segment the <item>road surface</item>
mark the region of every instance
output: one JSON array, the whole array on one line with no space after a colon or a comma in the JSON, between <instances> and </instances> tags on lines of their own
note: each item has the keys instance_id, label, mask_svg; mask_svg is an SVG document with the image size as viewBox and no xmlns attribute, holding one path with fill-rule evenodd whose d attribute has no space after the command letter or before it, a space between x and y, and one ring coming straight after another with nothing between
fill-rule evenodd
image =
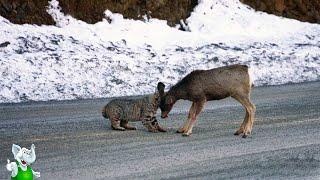
<instances>
[{"instance_id":1,"label":"road surface","mask_svg":"<svg viewBox=\"0 0 320 180\"><path fill-rule=\"evenodd\" d=\"M200 116L191 137L183 137L175 132L178 127L184 123L190 103L186 101L178 101L167 120L159 120L161 124L169 129L167 133L151 133L146 131L140 122L133 123L139 130L121 132L111 130L109 121L102 118L100 110L110 99L81 100L53 102L38 102L14 104L0 104L0 174L0 178L9 179L10 173L6 171L5 166L7 158L14 160L10 149L13 143L28 147L34 142L36 149L37 160L32 166L35 171L40 171L42 179L187 179L320 179L320 81L300 84L254 88L252 98L257 107L256 119L252 136L246 139L233 135L243 118L245 113L240 104L230 98L224 100L208 102L204 111Z\"/></svg>"}]
</instances>

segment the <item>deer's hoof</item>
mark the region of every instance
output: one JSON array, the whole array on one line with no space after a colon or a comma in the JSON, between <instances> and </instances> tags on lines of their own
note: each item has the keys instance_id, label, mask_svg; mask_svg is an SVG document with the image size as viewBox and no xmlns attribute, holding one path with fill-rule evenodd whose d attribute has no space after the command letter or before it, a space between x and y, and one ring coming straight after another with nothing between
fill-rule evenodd
<instances>
[{"instance_id":1,"label":"deer's hoof","mask_svg":"<svg viewBox=\"0 0 320 180\"><path fill-rule=\"evenodd\" d=\"M237 130L234 134L236 136L240 135L241 133L240 134Z\"/></svg>"},{"instance_id":2,"label":"deer's hoof","mask_svg":"<svg viewBox=\"0 0 320 180\"><path fill-rule=\"evenodd\" d=\"M185 132L187 133L182 133L182 136L189 136L193 133L191 133Z\"/></svg>"},{"instance_id":3,"label":"deer's hoof","mask_svg":"<svg viewBox=\"0 0 320 180\"><path fill-rule=\"evenodd\" d=\"M179 129L175 132L178 133L184 133L186 131L182 129Z\"/></svg>"},{"instance_id":4,"label":"deer's hoof","mask_svg":"<svg viewBox=\"0 0 320 180\"><path fill-rule=\"evenodd\" d=\"M247 138L248 136L248 134L245 134L241 137L243 138Z\"/></svg>"},{"instance_id":5,"label":"deer's hoof","mask_svg":"<svg viewBox=\"0 0 320 180\"><path fill-rule=\"evenodd\" d=\"M233 134L237 136L238 135L242 134L243 132L244 131L240 129L238 130Z\"/></svg>"}]
</instances>

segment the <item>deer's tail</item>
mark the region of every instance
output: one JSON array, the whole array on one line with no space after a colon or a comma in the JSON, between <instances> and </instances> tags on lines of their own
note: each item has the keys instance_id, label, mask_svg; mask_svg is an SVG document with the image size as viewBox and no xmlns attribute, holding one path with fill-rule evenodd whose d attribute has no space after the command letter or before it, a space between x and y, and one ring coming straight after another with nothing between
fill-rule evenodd
<instances>
[{"instance_id":1,"label":"deer's tail","mask_svg":"<svg viewBox=\"0 0 320 180\"><path fill-rule=\"evenodd\" d=\"M254 69L253 67L249 67L248 70L249 78L249 82L251 87L254 87L255 76Z\"/></svg>"}]
</instances>

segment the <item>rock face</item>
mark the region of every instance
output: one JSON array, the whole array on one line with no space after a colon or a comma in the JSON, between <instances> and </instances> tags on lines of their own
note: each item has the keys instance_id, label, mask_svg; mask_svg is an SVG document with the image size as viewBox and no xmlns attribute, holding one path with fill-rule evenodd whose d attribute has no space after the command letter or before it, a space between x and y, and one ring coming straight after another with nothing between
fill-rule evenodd
<instances>
[{"instance_id":1,"label":"rock face","mask_svg":"<svg viewBox=\"0 0 320 180\"><path fill-rule=\"evenodd\" d=\"M242 2L252 7L257 10L266 12L272 14L289 18L295 19L306 22L316 23L320 23L320 1L318 0L239 0Z\"/></svg>"},{"instance_id":2,"label":"rock face","mask_svg":"<svg viewBox=\"0 0 320 180\"><path fill-rule=\"evenodd\" d=\"M145 14L148 18L150 17L167 20L169 25L172 26L179 23L180 19L185 19L189 16L193 9L197 4L197 0L137 0L89 0L85 1L73 0L59 0L60 4L64 12L89 23L94 23L99 21L103 18L103 14L106 9L109 9L110 11L122 14L125 18L138 19L142 19Z\"/></svg>"},{"instance_id":3,"label":"rock face","mask_svg":"<svg viewBox=\"0 0 320 180\"><path fill-rule=\"evenodd\" d=\"M195 0L120 0L87 0L83 1L75 0L59 0L59 3L64 13L69 14L76 18L84 21L88 23L95 23L102 20L104 16L104 11L108 9L113 12L122 14L125 18L136 19L142 19L145 14L149 19L150 17L167 20L169 25L172 26L179 23L180 19L186 19L190 14L199 1ZM53 19L46 13L46 6L48 6L48 0L0 0L0 15L10 20L11 22L21 24L25 23L40 24L54 24Z\"/></svg>"},{"instance_id":4,"label":"rock face","mask_svg":"<svg viewBox=\"0 0 320 180\"><path fill-rule=\"evenodd\" d=\"M58 0L63 12L88 23L95 23L101 20L104 16L104 11L108 9L114 12L122 14L125 18L138 19L143 19L144 14L149 18L151 17L166 20L171 27L178 23L181 19L185 19L189 16L193 9L198 4L198 0ZM320 0L239 0L242 2L254 8L254 9L277 15L309 22L314 23L320 23ZM50 15L46 12L46 8L48 5L48 0L0 0L0 15L10 20L11 22L19 24L27 23L32 24L49 24L53 26L54 22Z\"/></svg>"},{"instance_id":5,"label":"rock face","mask_svg":"<svg viewBox=\"0 0 320 180\"><path fill-rule=\"evenodd\" d=\"M48 1L46 0L0 0L0 15L4 17L14 23L21 24L27 23L30 24L39 24L37 25L46 24L54 24L54 22L50 15L46 12L46 6L48 6Z\"/></svg>"}]
</instances>

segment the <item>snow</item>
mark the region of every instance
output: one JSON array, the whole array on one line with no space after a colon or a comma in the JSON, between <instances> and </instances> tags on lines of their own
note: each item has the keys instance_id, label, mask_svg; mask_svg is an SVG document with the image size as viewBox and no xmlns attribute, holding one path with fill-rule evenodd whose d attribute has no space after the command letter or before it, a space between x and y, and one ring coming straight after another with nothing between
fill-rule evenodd
<instances>
[{"instance_id":1,"label":"snow","mask_svg":"<svg viewBox=\"0 0 320 180\"><path fill-rule=\"evenodd\" d=\"M183 31L167 26L166 21L155 19L147 19L140 21L125 19L120 15L106 10L105 15L112 20L110 24L106 19L95 24L89 24L62 13L57 0L51 0L48 5L48 12L56 22L56 26L17 25L11 23L0 15L0 43L11 42L8 46L0 47L0 103L7 103L29 101L41 101L107 97L137 95L153 92L159 80L164 82L168 88L191 71L197 69L208 69L237 63L250 65L255 86L315 81L320 79L320 25L301 22L255 11L236 0L201 0L186 22L190 32Z\"/></svg>"}]
</instances>

